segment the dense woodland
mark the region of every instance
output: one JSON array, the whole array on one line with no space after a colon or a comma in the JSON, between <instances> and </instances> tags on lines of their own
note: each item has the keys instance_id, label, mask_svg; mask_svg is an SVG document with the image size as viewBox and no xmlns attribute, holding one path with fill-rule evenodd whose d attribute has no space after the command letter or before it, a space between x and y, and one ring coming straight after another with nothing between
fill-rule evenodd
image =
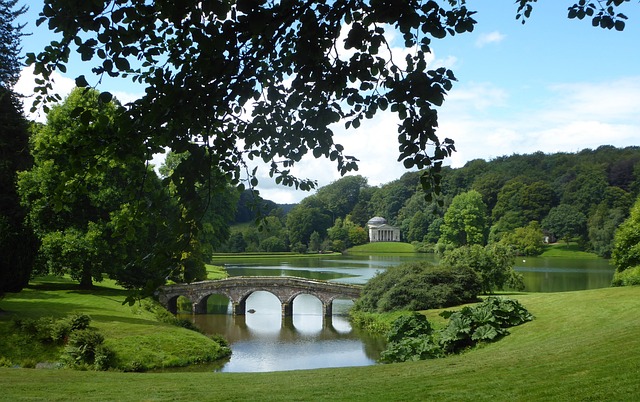
<instances>
[{"instance_id":1,"label":"dense woodland","mask_svg":"<svg viewBox=\"0 0 640 402\"><path fill-rule=\"evenodd\" d=\"M380 186L369 186L363 176L348 176L318 190L286 213L271 203L244 193L237 211L245 211L249 200L262 202L262 213L267 215L259 228L254 225L237 225L256 215L237 215L230 239L219 251L294 251L341 250L367 241L366 233L362 236L367 221L373 216L383 216L391 224L401 227L402 240L416 244L421 251L433 251L435 245L444 241L442 231L453 224L445 225L446 213L451 207L460 208L455 215L465 214L475 202L479 209L479 236L477 240L463 239L462 244L485 244L511 238L513 243L527 235L525 228L538 229L550 240L578 240L584 249L610 258L615 229L628 217L630 209L640 191L640 147L616 148L612 146L602 146L595 150L585 149L578 153L535 154L503 156L490 161L474 160L459 169L444 168L442 175L442 192L438 200L427 202L420 185L420 172L408 172L398 179ZM536 250L525 250L523 245L520 254L536 254ZM543 234L534 238L542 247Z\"/></svg>"}]
</instances>

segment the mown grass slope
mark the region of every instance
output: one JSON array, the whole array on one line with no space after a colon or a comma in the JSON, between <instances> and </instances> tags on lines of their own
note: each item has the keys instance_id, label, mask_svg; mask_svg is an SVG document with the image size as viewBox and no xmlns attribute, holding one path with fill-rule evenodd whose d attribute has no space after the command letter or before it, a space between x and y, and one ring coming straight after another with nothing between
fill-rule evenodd
<instances>
[{"instance_id":1,"label":"mown grass slope","mask_svg":"<svg viewBox=\"0 0 640 402\"><path fill-rule=\"evenodd\" d=\"M116 353L118 366L124 368L131 367L156 368L188 365L210 359L218 355L219 345L200 333L157 321L154 313L139 304L131 306L123 303L128 293L108 280L89 291L78 289L77 285L68 279L49 277L32 282L29 287L17 294L11 295L0 301L0 307L4 312L0 317L0 357L5 357L15 364L24 365L24 361L55 361L61 351L62 347L44 346L27 342L23 339L24 335L16 332L12 324L12 317L36 319L42 317L61 318L71 314L82 313L91 316L91 326L96 328L105 336L105 345Z\"/></svg>"},{"instance_id":2,"label":"mown grass slope","mask_svg":"<svg viewBox=\"0 0 640 402\"><path fill-rule=\"evenodd\" d=\"M294 400L389 401L394 400L510 401L587 400L635 400L640 393L640 297L640 287L626 287L562 293L514 294L508 296L519 300L536 317L534 321L512 329L511 334L498 342L481 347L456 356L436 360L365 367L248 374L218 373L154 373L82 372L66 370L0 369L0 386L5 400L185 400L275 401ZM112 313L105 301L102 320L106 324L108 316L113 315L113 331L132 328L137 317ZM65 296L49 295L49 306L64 302ZM0 302L0 308L6 309L10 299ZM41 309L38 302L33 299L33 309ZM427 316L434 316L437 312L427 312ZM95 295L102 301L105 296Z\"/></svg>"},{"instance_id":3,"label":"mown grass slope","mask_svg":"<svg viewBox=\"0 0 640 402\"><path fill-rule=\"evenodd\" d=\"M412 244L407 243L397 242L375 242L371 243L367 243L362 245L354 246L346 252L356 254L361 253L371 254L390 253L415 253L415 250Z\"/></svg>"}]
</instances>

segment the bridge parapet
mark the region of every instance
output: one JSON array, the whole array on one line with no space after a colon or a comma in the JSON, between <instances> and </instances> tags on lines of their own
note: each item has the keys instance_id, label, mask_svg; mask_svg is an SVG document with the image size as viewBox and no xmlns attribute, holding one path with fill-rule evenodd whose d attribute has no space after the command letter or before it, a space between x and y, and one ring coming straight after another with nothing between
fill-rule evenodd
<instances>
[{"instance_id":1,"label":"bridge parapet","mask_svg":"<svg viewBox=\"0 0 640 402\"><path fill-rule=\"evenodd\" d=\"M173 313L177 313L177 306L176 301L179 296L184 296L192 301L194 314L206 312L206 298L213 294L222 294L229 298L233 305L233 313L237 315L245 315L246 300L251 294L257 291L266 291L275 295L281 301L283 317L292 315L292 302L299 294L308 294L316 297L322 302L324 315L332 315L332 301L340 297L355 300L360 296L362 286L344 284L296 277L250 276L234 277L219 280L195 282L188 284L181 284L161 286L156 292L160 303Z\"/></svg>"}]
</instances>

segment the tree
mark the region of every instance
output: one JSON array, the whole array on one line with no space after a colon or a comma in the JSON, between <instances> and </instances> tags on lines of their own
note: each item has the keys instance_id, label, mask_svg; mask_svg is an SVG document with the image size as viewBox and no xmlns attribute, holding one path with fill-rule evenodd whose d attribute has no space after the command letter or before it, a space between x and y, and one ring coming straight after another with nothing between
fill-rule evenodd
<instances>
[{"instance_id":1,"label":"tree","mask_svg":"<svg viewBox=\"0 0 640 402\"><path fill-rule=\"evenodd\" d=\"M173 208L166 192L151 169L146 166L144 155L130 154L125 147L116 159L102 149L96 149L89 146L96 137L109 140L117 104L101 102L97 91L75 89L62 104L52 108L47 118L47 124L36 130L32 141L34 165L29 171L20 172L19 189L23 204L29 206L28 221L42 242L39 252L39 259L46 270L57 274L68 273L84 287L89 287L105 273L127 288L145 288L150 281L156 284L164 283L166 277L178 277L176 267L193 245L190 237L180 235L188 232L181 224L177 208ZM80 104L95 117L90 125L81 124L74 116L74 112Z\"/></svg>"},{"instance_id":2,"label":"tree","mask_svg":"<svg viewBox=\"0 0 640 402\"><path fill-rule=\"evenodd\" d=\"M228 242L228 247L230 252L239 253L244 252L247 246L246 242L241 232L235 232L230 235Z\"/></svg>"},{"instance_id":3,"label":"tree","mask_svg":"<svg viewBox=\"0 0 640 402\"><path fill-rule=\"evenodd\" d=\"M632 267L640 266L640 198L638 198L632 208L629 216L619 227L615 233L614 242L612 253L612 261L616 267L618 272L621 272Z\"/></svg>"},{"instance_id":4,"label":"tree","mask_svg":"<svg viewBox=\"0 0 640 402\"><path fill-rule=\"evenodd\" d=\"M209 176L195 183L194 189L196 193L186 197L177 193L176 188L184 172L179 172L182 167L181 162L189 157L188 152L180 154L170 152L167 156L164 163L159 170L168 186L169 191L177 206L182 210L181 215L184 221L189 223L191 232L187 235L194 238L194 249L200 250L203 255L204 259L209 260L214 250L222 245L230 237L229 224L234 218L240 195L236 188L229 186L226 179L216 166L212 166ZM195 262L200 274L192 275L194 279L206 279L205 261Z\"/></svg>"},{"instance_id":5,"label":"tree","mask_svg":"<svg viewBox=\"0 0 640 402\"><path fill-rule=\"evenodd\" d=\"M33 267L35 254L39 246L38 241L31 229L25 225L26 209L20 205L20 201L17 191L17 172L28 169L32 165L28 144L29 136L28 125L21 112L22 108L14 94L0 85L0 256L0 298L6 292L18 292L28 283Z\"/></svg>"},{"instance_id":6,"label":"tree","mask_svg":"<svg viewBox=\"0 0 640 402\"><path fill-rule=\"evenodd\" d=\"M357 245L366 243L368 238L368 234L365 229L356 224L351 221L350 216L348 216L344 219L338 218L333 226L327 230L328 238L334 242L334 249L338 251L342 251L347 248Z\"/></svg>"},{"instance_id":7,"label":"tree","mask_svg":"<svg viewBox=\"0 0 640 402\"><path fill-rule=\"evenodd\" d=\"M36 88L39 94L35 104L55 99L48 85L53 71L65 67L74 48L97 76L128 77L147 86L146 96L130 105L121 123L126 129L121 134L136 132L140 135L126 138L153 152L166 146L179 153L189 149L194 156L193 137L198 137L200 146L208 148L223 171L239 183L246 159L260 158L271 163L270 171L278 183L309 189L314 182L293 177L289 169L308 152L334 160L342 174L357 168L355 157L344 154L344 148L334 142L330 125L340 122L348 128L358 128L363 120L388 109L399 117L400 159L407 168L440 168L440 162L455 149L451 140L437 138L435 106L440 106L455 77L447 68L430 69L427 63L431 40L472 31L475 21L463 2L448 1L442 6L434 1L422 4L413 0L400 3L343 1L330 3L294 0L283 2L219 2L183 1L179 6L136 0L114 2L107 0L72 5L62 0L48 0L39 20L63 36L39 54L29 53L26 60L46 82ZM385 35L391 29L403 35L407 53L393 57ZM440 184L426 169L422 181L437 188ZM89 86L89 80L83 75L76 79L78 86ZM256 183L254 171L249 182L253 187ZM251 105L251 113L242 113Z\"/></svg>"},{"instance_id":8,"label":"tree","mask_svg":"<svg viewBox=\"0 0 640 402\"><path fill-rule=\"evenodd\" d=\"M517 255L528 256L535 256L540 255L543 251L543 234L540 225L537 221L532 221L525 227L516 228L513 232L506 233L499 242L512 248Z\"/></svg>"},{"instance_id":9,"label":"tree","mask_svg":"<svg viewBox=\"0 0 640 402\"><path fill-rule=\"evenodd\" d=\"M18 80L22 66L22 61L19 57L21 50L20 43L21 37L25 35L22 31L25 25L14 25L14 20L27 11L27 6L16 8L18 0L0 0L0 87L7 89L11 89Z\"/></svg>"},{"instance_id":10,"label":"tree","mask_svg":"<svg viewBox=\"0 0 640 402\"><path fill-rule=\"evenodd\" d=\"M487 211L481 195L475 189L456 196L445 213L444 218L444 223L440 228L441 234L439 242L449 246L458 247L468 245L484 245L486 240L487 220Z\"/></svg>"},{"instance_id":11,"label":"tree","mask_svg":"<svg viewBox=\"0 0 640 402\"><path fill-rule=\"evenodd\" d=\"M624 30L627 17L623 14L616 10L629 0L606 0L606 2L601 1L595 2L591 2L581 1L570 6L568 16L569 19L583 19L587 17L591 18L592 25L604 29L614 29L618 31ZM533 6L529 3L534 3L538 0L517 0L518 6L518 13L515 18L521 19L523 25L530 16L533 10Z\"/></svg>"},{"instance_id":12,"label":"tree","mask_svg":"<svg viewBox=\"0 0 640 402\"><path fill-rule=\"evenodd\" d=\"M368 188L367 179L358 175L356 176L347 176L319 189L316 193L317 198L331 214L334 219L346 217L352 211L359 199L361 189Z\"/></svg>"},{"instance_id":13,"label":"tree","mask_svg":"<svg viewBox=\"0 0 640 402\"><path fill-rule=\"evenodd\" d=\"M331 218L323 208L314 206L305 198L306 202L299 204L291 210L287 216L286 222L286 226L289 233L290 242L293 244L297 243L308 244L311 249L311 246L309 242L311 234L315 232L324 237L326 231L331 225Z\"/></svg>"},{"instance_id":14,"label":"tree","mask_svg":"<svg viewBox=\"0 0 640 402\"><path fill-rule=\"evenodd\" d=\"M423 188L439 190L441 161L455 151L453 140L436 136L437 118L435 107L442 104L456 77L446 68L431 69L427 62L432 40L473 31L476 22L465 0L392 2L388 0L322 2L297 0L279 1L183 1L178 4L138 0L75 2L48 0L36 23L45 23L60 36L39 54L29 53L26 60L42 78L35 90L39 93L33 106L58 99L51 92L51 76L56 69L64 72L74 49L97 77L77 76L76 83L84 88L104 76L127 77L146 86L145 97L129 105L120 122L119 141L134 143L149 155L165 147L197 157L196 147L208 148L218 167L236 183L241 182L247 159L259 158L271 163L270 173L278 183L309 189L315 183L291 176L291 167L307 153L332 159L342 175L357 168L357 158L344 154L344 147L335 143L330 125L342 122L346 128L358 128L363 120L388 109L399 117L399 159L408 168L424 169L420 178ZM581 2L570 7L569 18L591 17L594 25L622 31L626 17L616 11L625 0L607 0L606 5ZM406 54L393 56L386 36L391 30L403 36ZM518 0L517 17L524 22L531 14L535 0ZM250 171L249 186L257 185L255 171ZM184 188L189 188L190 176L185 176ZM112 98L110 93L102 93L102 99Z\"/></svg>"},{"instance_id":15,"label":"tree","mask_svg":"<svg viewBox=\"0 0 640 402\"><path fill-rule=\"evenodd\" d=\"M319 233L315 231L313 232L312 232L310 236L308 250L311 251L322 251L321 242L321 237Z\"/></svg>"},{"instance_id":16,"label":"tree","mask_svg":"<svg viewBox=\"0 0 640 402\"><path fill-rule=\"evenodd\" d=\"M597 254L605 258L610 258L612 252L614 241L614 236L617 229L627 217L633 203L633 197L627 192L619 187L610 187L606 189L604 198L601 203L594 208L588 218L587 223L588 236L591 249Z\"/></svg>"},{"instance_id":17,"label":"tree","mask_svg":"<svg viewBox=\"0 0 640 402\"><path fill-rule=\"evenodd\" d=\"M560 204L559 206L552 208L547 216L541 223L542 228L553 234L557 238L564 239L568 244L572 237L582 236L585 234L586 226L586 218L584 214L574 206L566 204Z\"/></svg>"},{"instance_id":18,"label":"tree","mask_svg":"<svg viewBox=\"0 0 640 402\"><path fill-rule=\"evenodd\" d=\"M16 9L17 0L0 0L0 256L0 298L7 292L18 292L28 283L33 267L35 254L39 244L32 230L23 223L27 212L21 207L17 189L17 172L30 168L32 161L28 151L29 131L27 122L22 113L22 106L18 97L12 90L19 77L21 65L19 57L23 25L13 25L14 20L26 11L25 6Z\"/></svg>"},{"instance_id":19,"label":"tree","mask_svg":"<svg viewBox=\"0 0 640 402\"><path fill-rule=\"evenodd\" d=\"M481 285L481 289L483 293L492 293L495 289L502 290L506 286L519 290L524 289L524 284L521 276L513 270L514 257L512 252L509 247L499 243L495 243L484 247L478 244L469 245L446 251L443 256L441 264L452 269L469 268L476 272L479 277Z\"/></svg>"},{"instance_id":20,"label":"tree","mask_svg":"<svg viewBox=\"0 0 640 402\"><path fill-rule=\"evenodd\" d=\"M521 222L525 225L534 220L539 221L543 219L554 204L555 197L553 188L547 183L540 181L529 183L526 177L516 177L505 184L500 190L497 197L497 201L492 212L494 221L499 221L502 217L509 213L517 213Z\"/></svg>"},{"instance_id":21,"label":"tree","mask_svg":"<svg viewBox=\"0 0 640 402\"><path fill-rule=\"evenodd\" d=\"M260 246L261 251L270 252L279 252L288 251L285 242L280 238L275 236L271 236L261 241Z\"/></svg>"}]
</instances>

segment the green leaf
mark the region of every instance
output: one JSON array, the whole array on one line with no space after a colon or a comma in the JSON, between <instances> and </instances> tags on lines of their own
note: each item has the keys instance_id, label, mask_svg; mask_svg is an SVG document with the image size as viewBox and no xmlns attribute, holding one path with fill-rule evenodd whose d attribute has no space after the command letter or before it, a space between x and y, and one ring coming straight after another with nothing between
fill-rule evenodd
<instances>
[{"instance_id":1,"label":"green leaf","mask_svg":"<svg viewBox=\"0 0 640 402\"><path fill-rule=\"evenodd\" d=\"M76 86L81 88L88 87L89 85L84 75L79 75L75 80L75 82Z\"/></svg>"},{"instance_id":2,"label":"green leaf","mask_svg":"<svg viewBox=\"0 0 640 402\"><path fill-rule=\"evenodd\" d=\"M101 92L98 99L99 99L99 101L103 103L108 103L112 101L113 95L109 92Z\"/></svg>"},{"instance_id":3,"label":"green leaf","mask_svg":"<svg viewBox=\"0 0 640 402\"><path fill-rule=\"evenodd\" d=\"M126 71L130 69L130 65L128 60L126 58L120 57L114 60L115 65L118 70L122 71Z\"/></svg>"}]
</instances>

